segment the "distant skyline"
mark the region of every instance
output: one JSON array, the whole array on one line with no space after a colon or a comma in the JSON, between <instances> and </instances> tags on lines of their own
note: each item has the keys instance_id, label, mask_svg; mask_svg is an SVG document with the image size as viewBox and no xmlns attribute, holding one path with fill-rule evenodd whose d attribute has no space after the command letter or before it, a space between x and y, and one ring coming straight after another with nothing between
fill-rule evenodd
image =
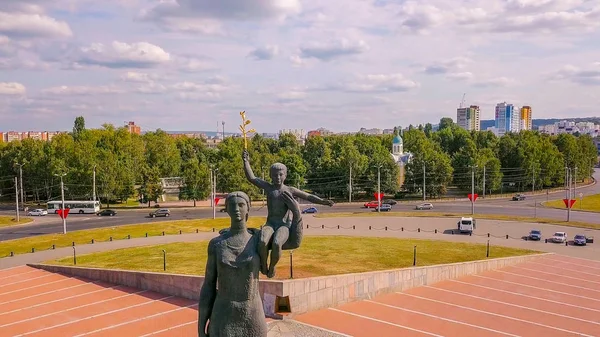
<instances>
[{"instance_id":1,"label":"distant skyline","mask_svg":"<svg viewBox=\"0 0 600 337\"><path fill-rule=\"evenodd\" d=\"M132 119L144 129L183 130L187 129L216 130L217 121L226 121L226 130L236 131L240 122L239 111L244 110L258 132L274 132L286 128L311 130L320 126L340 132L379 127L392 120L396 124L436 123L442 117L456 118L456 111L465 93L465 105L480 105L482 120L493 119L495 104L505 101L517 107L531 105L534 118L599 116L600 112L600 32L600 4L598 0L423 0L329 0L247 0L243 1L157 0L0 0L0 130L70 130L75 117L83 115L89 127L98 127L105 122L119 125Z\"/></svg>"}]
</instances>

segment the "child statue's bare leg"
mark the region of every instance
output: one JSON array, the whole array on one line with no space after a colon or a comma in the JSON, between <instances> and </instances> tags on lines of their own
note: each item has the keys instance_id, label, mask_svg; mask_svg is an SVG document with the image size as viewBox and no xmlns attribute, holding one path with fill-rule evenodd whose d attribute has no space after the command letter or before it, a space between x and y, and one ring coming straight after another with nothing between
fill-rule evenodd
<instances>
[{"instance_id":1,"label":"child statue's bare leg","mask_svg":"<svg viewBox=\"0 0 600 337\"><path fill-rule=\"evenodd\" d=\"M269 278L275 277L275 267L279 260L281 256L282 251L282 247L288 239L289 235L289 229L284 226L278 228L275 232L271 250L270 264L267 276Z\"/></svg>"},{"instance_id":2,"label":"child statue's bare leg","mask_svg":"<svg viewBox=\"0 0 600 337\"><path fill-rule=\"evenodd\" d=\"M268 273L268 256L269 242L270 242L274 232L272 227L266 225L262 227L258 248L258 253L261 261L260 266L260 270L262 274L267 275Z\"/></svg>"}]
</instances>

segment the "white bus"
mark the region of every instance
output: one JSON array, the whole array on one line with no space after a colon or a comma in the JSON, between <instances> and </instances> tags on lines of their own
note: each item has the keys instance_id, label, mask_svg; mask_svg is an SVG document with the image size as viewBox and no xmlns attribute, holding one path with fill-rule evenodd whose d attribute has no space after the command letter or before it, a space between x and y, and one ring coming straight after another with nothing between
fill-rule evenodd
<instances>
[{"instance_id":1,"label":"white bus","mask_svg":"<svg viewBox=\"0 0 600 337\"><path fill-rule=\"evenodd\" d=\"M100 212L100 201L64 201L65 207L70 209L69 214L77 213L78 214L82 214L86 213L93 214ZM62 201L49 201L47 204L48 213L51 214L53 213L56 214L58 210L62 208Z\"/></svg>"}]
</instances>

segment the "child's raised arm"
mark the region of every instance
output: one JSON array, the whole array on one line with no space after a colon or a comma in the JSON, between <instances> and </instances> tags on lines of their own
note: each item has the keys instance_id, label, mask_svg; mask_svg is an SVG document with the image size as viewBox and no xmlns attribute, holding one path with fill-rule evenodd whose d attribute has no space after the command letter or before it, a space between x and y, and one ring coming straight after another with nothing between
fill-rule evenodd
<instances>
[{"instance_id":1,"label":"child's raised arm","mask_svg":"<svg viewBox=\"0 0 600 337\"><path fill-rule=\"evenodd\" d=\"M311 202L314 203L324 205L333 206L335 202L331 201L333 200L323 199L315 195L313 195L290 186L290 189L293 195L293 196L298 197Z\"/></svg>"},{"instance_id":2,"label":"child's raised arm","mask_svg":"<svg viewBox=\"0 0 600 337\"><path fill-rule=\"evenodd\" d=\"M244 169L245 175L248 181L259 188L262 189L268 190L271 186L269 183L259 178L255 177L251 168L249 160L249 154L247 150L243 150L243 157Z\"/></svg>"}]
</instances>

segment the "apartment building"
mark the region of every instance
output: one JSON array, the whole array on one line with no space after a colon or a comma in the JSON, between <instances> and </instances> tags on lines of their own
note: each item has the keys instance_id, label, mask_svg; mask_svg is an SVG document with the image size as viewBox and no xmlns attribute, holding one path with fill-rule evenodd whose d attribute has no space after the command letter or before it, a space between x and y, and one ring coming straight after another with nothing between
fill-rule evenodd
<instances>
[{"instance_id":1,"label":"apartment building","mask_svg":"<svg viewBox=\"0 0 600 337\"><path fill-rule=\"evenodd\" d=\"M522 106L520 110L520 118L519 122L520 124L519 126L520 130L532 130L532 110L530 106Z\"/></svg>"},{"instance_id":2,"label":"apartment building","mask_svg":"<svg viewBox=\"0 0 600 337\"><path fill-rule=\"evenodd\" d=\"M462 128L469 131L480 131L481 126L480 119L480 107L475 105L471 105L471 106L463 108L457 108L457 124Z\"/></svg>"},{"instance_id":3,"label":"apartment building","mask_svg":"<svg viewBox=\"0 0 600 337\"><path fill-rule=\"evenodd\" d=\"M519 132L520 128L520 115L515 113L514 106L513 104L503 102L497 104L495 108L495 124L494 129L498 136L502 136L506 133L513 132Z\"/></svg>"}]
</instances>

